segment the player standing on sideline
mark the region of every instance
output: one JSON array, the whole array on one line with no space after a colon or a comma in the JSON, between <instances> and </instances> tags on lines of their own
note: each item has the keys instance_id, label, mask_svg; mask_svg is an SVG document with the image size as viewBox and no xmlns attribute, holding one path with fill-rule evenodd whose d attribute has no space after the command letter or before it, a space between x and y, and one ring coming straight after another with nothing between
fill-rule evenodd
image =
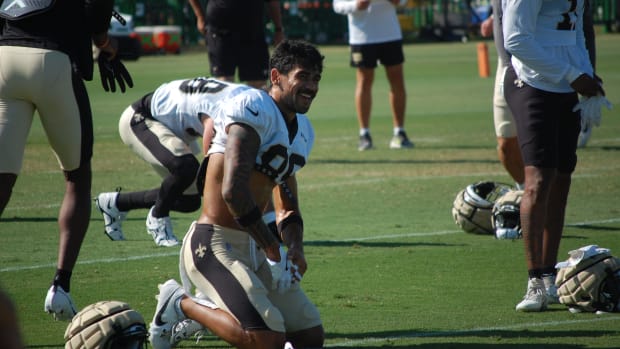
<instances>
[{"instance_id":1,"label":"player standing on sideline","mask_svg":"<svg viewBox=\"0 0 620 349\"><path fill-rule=\"evenodd\" d=\"M199 168L199 163L196 157L201 153L206 154L212 138L212 119L209 117L220 101L235 95L249 87L244 85L229 83L209 78L197 77L198 78L177 80L163 84L126 108L119 121L119 131L122 141L143 160L150 164L164 180L158 188L143 191L129 192L108 192L100 193L95 200L96 205L103 215L106 235L112 240L125 240L121 225L128 211L136 209L149 209L146 221L146 229L158 246L175 246L180 243L174 235L169 215L171 210L181 212L194 212L200 208L200 195L195 185L196 174ZM200 136L204 140L201 148L196 141Z\"/></svg>"},{"instance_id":2,"label":"player standing on sideline","mask_svg":"<svg viewBox=\"0 0 620 349\"><path fill-rule=\"evenodd\" d=\"M519 311L541 311L547 308L548 301L547 289L551 287L564 223L566 206L573 172L577 161L576 151L581 119L590 116L573 111L578 103L578 93L589 98L605 93L593 76L593 70L586 48L583 28L584 0L504 0L503 31L506 49L512 56L513 69L509 69L505 76L504 85L505 96L515 118L519 142L525 166L525 186L520 213L529 279L524 299L515 308Z\"/></svg>"},{"instance_id":3,"label":"player standing on sideline","mask_svg":"<svg viewBox=\"0 0 620 349\"><path fill-rule=\"evenodd\" d=\"M405 4L407 0L333 0L333 6L335 13L346 14L348 18L349 40L351 51L351 67L356 68L355 104L360 131L358 150L362 151L374 148L369 128L372 103L372 87L374 80L374 73L378 61L384 66L390 87L389 100L391 108L393 128L393 136L389 145L391 149L413 148L414 144L408 138L404 128L406 105L406 91L403 68L404 56L403 50L402 33L396 12L396 6Z\"/></svg>"},{"instance_id":4,"label":"player standing on sideline","mask_svg":"<svg viewBox=\"0 0 620 349\"><path fill-rule=\"evenodd\" d=\"M207 3L206 14L199 0L188 0L197 19L197 28L205 37L210 67L210 75L220 80L234 82L236 69L240 80L241 81L255 88L264 88L268 78L269 64L269 49L265 39L264 11L266 7L274 26L274 45L280 43L284 38L279 0L209 0Z\"/></svg>"},{"instance_id":5,"label":"player standing on sideline","mask_svg":"<svg viewBox=\"0 0 620 349\"><path fill-rule=\"evenodd\" d=\"M493 35L495 45L498 55L498 60L494 91L493 104L494 124L497 138L499 158L504 167L516 183L517 189L522 189L524 178L523 161L518 144L514 119L506 102L503 89L505 71L511 66L510 55L505 51L502 30L502 19L503 13L500 0L492 0L493 15L481 24L481 35L487 37ZM586 46L593 68L595 65L595 38L590 1L586 1L585 5L583 25ZM579 148L585 146L591 134L591 126L585 130L581 130L578 144Z\"/></svg>"},{"instance_id":6,"label":"player standing on sideline","mask_svg":"<svg viewBox=\"0 0 620 349\"><path fill-rule=\"evenodd\" d=\"M45 301L44 310L53 314L56 319L70 320L76 312L76 308L69 294L71 276L89 223L91 208L91 161L93 145L93 132L91 107L83 80L91 80L93 71L92 43L100 48L99 65L104 90L116 91L115 79L124 93L126 83L129 87L133 86L130 76L116 55L117 49L107 34L113 7L113 0L77 1L36 1L22 2L20 7L10 6L16 2L4 2L0 10L0 154L0 216L7 204L21 168L28 133L37 109L50 144L56 155L65 177L65 191L58 218L59 240L57 270Z\"/></svg>"},{"instance_id":7,"label":"player standing on sideline","mask_svg":"<svg viewBox=\"0 0 620 349\"><path fill-rule=\"evenodd\" d=\"M150 328L150 341L155 349L170 348L176 341L175 324L191 318L235 347L253 349L282 348L288 339L297 348L321 348L325 338L319 313L300 287L300 281L307 268L303 243L303 222L299 207L295 173L305 165L314 141L314 130L305 115L317 94L323 66L323 57L315 47L302 41L284 41L277 46L270 60L270 88L268 93L259 89L248 89L219 107L215 118L215 134L208 158L201 217L190 228L184 239L180 260L181 277L187 291L191 283L205 296L214 302L192 298L172 279L160 286L157 306ZM261 219L261 210L272 198L276 209L279 235L274 234Z\"/></svg>"},{"instance_id":8,"label":"player standing on sideline","mask_svg":"<svg viewBox=\"0 0 620 349\"><path fill-rule=\"evenodd\" d=\"M505 51L502 30L502 19L503 13L501 5L501 0L492 0L491 3L493 14L481 24L481 34L485 37L493 36L498 57L497 64L494 87L493 104L493 114L494 124L497 142L497 149L499 160L516 184L517 189L522 189L524 181L524 165L517 139L517 133L514 119L506 102L503 86L505 73L510 65L510 55Z\"/></svg>"}]
</instances>

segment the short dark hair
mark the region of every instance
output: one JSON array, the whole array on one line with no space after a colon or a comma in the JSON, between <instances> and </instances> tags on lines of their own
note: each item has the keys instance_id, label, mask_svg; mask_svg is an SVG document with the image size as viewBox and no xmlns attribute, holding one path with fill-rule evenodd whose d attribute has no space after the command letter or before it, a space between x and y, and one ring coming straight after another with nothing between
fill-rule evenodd
<instances>
[{"instance_id":1,"label":"short dark hair","mask_svg":"<svg viewBox=\"0 0 620 349\"><path fill-rule=\"evenodd\" d=\"M309 69L315 69L322 73L324 56L322 56L316 47L309 43L302 40L283 40L275 49L270 59L270 68L275 68L281 73L286 74L292 70L295 65L297 65Z\"/></svg>"}]
</instances>

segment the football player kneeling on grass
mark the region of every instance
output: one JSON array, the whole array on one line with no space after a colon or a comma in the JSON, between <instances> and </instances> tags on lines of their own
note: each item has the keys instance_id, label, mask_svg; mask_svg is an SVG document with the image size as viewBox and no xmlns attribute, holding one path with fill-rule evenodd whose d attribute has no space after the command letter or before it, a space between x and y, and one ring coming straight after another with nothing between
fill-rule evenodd
<instances>
[{"instance_id":1,"label":"football player kneeling on grass","mask_svg":"<svg viewBox=\"0 0 620 349\"><path fill-rule=\"evenodd\" d=\"M323 57L315 47L302 41L285 40L277 46L270 60L270 90L247 89L221 105L215 112L215 135L209 149L201 215L191 226L184 238L180 254L180 270L183 287L171 279L160 286L157 305L149 330L149 339L154 349L168 349L176 344L175 325L188 319L199 323L212 333L237 348L248 349L283 349L287 341L295 348L323 348L324 332L319 312L299 285L308 268L304 250L303 221L299 206L296 174L306 163L314 142L314 131L309 119L305 116L318 92L323 66ZM271 201L274 205L278 232L274 235L262 218L262 211ZM199 298L190 297L187 292L194 287L203 295Z\"/></svg>"}]
</instances>

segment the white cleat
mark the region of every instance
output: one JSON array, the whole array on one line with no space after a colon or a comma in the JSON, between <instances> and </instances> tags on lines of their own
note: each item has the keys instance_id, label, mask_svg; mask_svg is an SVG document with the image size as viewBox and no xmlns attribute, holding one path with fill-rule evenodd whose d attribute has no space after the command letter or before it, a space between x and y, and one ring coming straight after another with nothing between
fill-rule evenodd
<instances>
[{"instance_id":1,"label":"white cleat","mask_svg":"<svg viewBox=\"0 0 620 349\"><path fill-rule=\"evenodd\" d=\"M545 310L547 307L547 293L542 279L538 278L530 278L528 281L528 285L526 293L523 299L516 307L516 311L531 312L537 312Z\"/></svg>"},{"instance_id":2,"label":"white cleat","mask_svg":"<svg viewBox=\"0 0 620 349\"><path fill-rule=\"evenodd\" d=\"M547 276L543 276L543 282L545 286L546 295L547 297L547 303L548 305L553 304L558 304L560 303L558 294L557 293L557 288L555 284L555 275L551 275Z\"/></svg>"},{"instance_id":3,"label":"white cleat","mask_svg":"<svg viewBox=\"0 0 620 349\"><path fill-rule=\"evenodd\" d=\"M105 224L104 229L105 234L113 241L118 241L125 240L122 230L122 221L126 218L127 212L118 210L116 204L116 200L118 196L119 192L107 192L101 193L95 198L95 203L97 207L103 215L104 223Z\"/></svg>"},{"instance_id":4,"label":"white cleat","mask_svg":"<svg viewBox=\"0 0 620 349\"><path fill-rule=\"evenodd\" d=\"M208 334L208 330L198 322L194 320L190 319L185 319L181 321L176 323L172 327L170 342L170 346L174 347L180 342L184 340L190 339L192 337L196 337L196 342L199 342L202 337Z\"/></svg>"},{"instance_id":5,"label":"white cleat","mask_svg":"<svg viewBox=\"0 0 620 349\"><path fill-rule=\"evenodd\" d=\"M154 349L167 349L172 348L172 343L174 343L172 336L173 332L173 326L186 318L177 304L185 294L184 290L175 280L171 279L162 284L158 285L159 290L157 306L155 311L154 316L149 328L149 340Z\"/></svg>"},{"instance_id":6,"label":"white cleat","mask_svg":"<svg viewBox=\"0 0 620 349\"><path fill-rule=\"evenodd\" d=\"M61 286L57 285L52 285L47 293L44 305L44 311L53 315L55 320L70 321L74 317L77 312L77 310L68 292L65 292Z\"/></svg>"},{"instance_id":7,"label":"white cleat","mask_svg":"<svg viewBox=\"0 0 620 349\"><path fill-rule=\"evenodd\" d=\"M159 218L153 217L152 212L154 207L152 207L149 212L146 220L146 224L147 232L151 235L155 242L158 246L169 247L175 246L179 245L179 242L175 235L173 234L172 225L169 217L163 217Z\"/></svg>"}]
</instances>

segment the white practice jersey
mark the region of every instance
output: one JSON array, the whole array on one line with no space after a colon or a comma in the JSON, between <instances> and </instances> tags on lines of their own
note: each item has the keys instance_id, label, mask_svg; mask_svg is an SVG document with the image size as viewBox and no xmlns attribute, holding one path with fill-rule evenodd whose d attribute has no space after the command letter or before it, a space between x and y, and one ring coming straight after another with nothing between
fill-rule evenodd
<instances>
[{"instance_id":1,"label":"white practice jersey","mask_svg":"<svg viewBox=\"0 0 620 349\"><path fill-rule=\"evenodd\" d=\"M305 165L314 142L314 131L310 122L305 115L297 114L296 124L289 129L284 117L269 94L262 90L250 89L239 94L220 105L214 118L216 132L208 154L224 152L226 146L227 136L226 128L232 123L242 123L252 127L260 137L260 147L256 158L255 169L270 177L278 184L282 182Z\"/></svg>"},{"instance_id":2,"label":"white practice jersey","mask_svg":"<svg viewBox=\"0 0 620 349\"><path fill-rule=\"evenodd\" d=\"M506 49L512 56L512 62L518 77L529 85L542 90L562 93L573 92L570 83L583 73L593 76L593 69L586 49L583 28L584 0L503 0L503 24L504 44Z\"/></svg>"},{"instance_id":3,"label":"white practice jersey","mask_svg":"<svg viewBox=\"0 0 620 349\"><path fill-rule=\"evenodd\" d=\"M190 79L176 80L163 84L154 91L151 101L151 113L154 119L162 123L180 138L189 144L198 137L202 137L204 129L199 114L205 114L212 117L217 104L226 99L236 95L242 91L251 88L245 85L236 84L205 77L199 77Z\"/></svg>"},{"instance_id":4,"label":"white practice jersey","mask_svg":"<svg viewBox=\"0 0 620 349\"><path fill-rule=\"evenodd\" d=\"M402 39L402 33L394 4L388 0L372 0L368 8L364 10L357 10L357 0L333 0L333 7L334 11L339 14L347 15L348 19L349 39L349 44L356 45L381 43L394 41ZM399 4L404 5L407 0L401 0Z\"/></svg>"}]
</instances>

